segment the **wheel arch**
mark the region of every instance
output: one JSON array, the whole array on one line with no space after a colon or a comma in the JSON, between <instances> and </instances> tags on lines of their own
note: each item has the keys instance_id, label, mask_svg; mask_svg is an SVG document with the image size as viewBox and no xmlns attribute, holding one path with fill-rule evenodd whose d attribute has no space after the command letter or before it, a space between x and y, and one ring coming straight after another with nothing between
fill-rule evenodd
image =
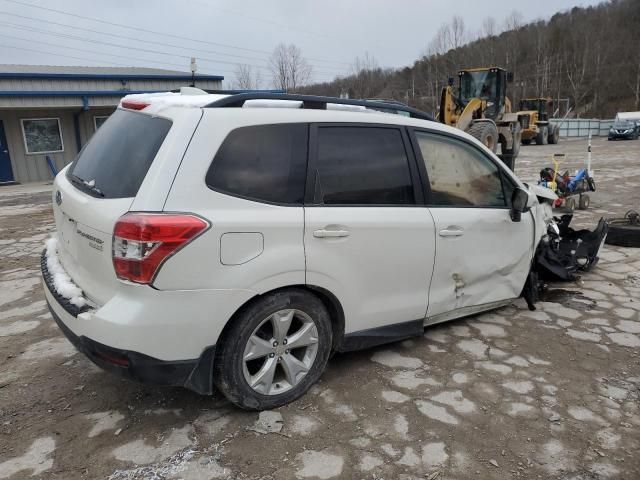
<instances>
[{"instance_id":1,"label":"wheel arch","mask_svg":"<svg viewBox=\"0 0 640 480\"><path fill-rule=\"evenodd\" d=\"M345 319L344 310L341 303L333 293L324 288L314 285L296 284L283 286L262 292L250 298L243 303L226 322L219 335L218 342L224 338L231 326L242 312L261 298L276 293L288 290L304 290L314 295L320 299L329 313L332 329L332 351L338 351L343 343L345 328Z\"/></svg>"}]
</instances>

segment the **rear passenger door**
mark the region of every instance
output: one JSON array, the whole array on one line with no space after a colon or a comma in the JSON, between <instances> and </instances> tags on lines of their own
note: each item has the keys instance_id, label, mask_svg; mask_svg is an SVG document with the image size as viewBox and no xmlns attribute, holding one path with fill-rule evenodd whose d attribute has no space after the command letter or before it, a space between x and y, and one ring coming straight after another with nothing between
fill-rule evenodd
<instances>
[{"instance_id":1,"label":"rear passenger door","mask_svg":"<svg viewBox=\"0 0 640 480\"><path fill-rule=\"evenodd\" d=\"M311 127L308 183L305 196L305 228L306 280L308 284L322 287L337 296L343 307L346 321L345 334L419 319L411 325L421 330L427 306L427 296L434 260L434 222L424 205L417 167L405 130L395 126L372 125L318 124Z\"/></svg>"},{"instance_id":2,"label":"rear passenger door","mask_svg":"<svg viewBox=\"0 0 640 480\"><path fill-rule=\"evenodd\" d=\"M428 184L427 203L435 221L436 239L436 258L429 297L428 321L436 321L471 313L495 303L518 297L522 289L531 265L534 243L534 224L530 213L523 214L520 222L512 221L510 215L511 196L516 186L512 179L502 171L497 162L476 146L459 139L436 132L416 131L414 138L418 156L422 157Z\"/></svg>"}]
</instances>

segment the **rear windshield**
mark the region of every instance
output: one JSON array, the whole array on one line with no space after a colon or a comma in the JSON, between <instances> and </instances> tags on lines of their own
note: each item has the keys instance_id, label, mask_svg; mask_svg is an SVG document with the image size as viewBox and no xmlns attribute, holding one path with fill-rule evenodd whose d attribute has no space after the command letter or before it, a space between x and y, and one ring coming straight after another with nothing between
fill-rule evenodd
<instances>
[{"instance_id":1,"label":"rear windshield","mask_svg":"<svg viewBox=\"0 0 640 480\"><path fill-rule=\"evenodd\" d=\"M68 179L79 188L94 196L108 198L120 198L135 197L144 178L172 124L170 120L136 112L116 110L87 143L68 172Z\"/></svg>"}]
</instances>

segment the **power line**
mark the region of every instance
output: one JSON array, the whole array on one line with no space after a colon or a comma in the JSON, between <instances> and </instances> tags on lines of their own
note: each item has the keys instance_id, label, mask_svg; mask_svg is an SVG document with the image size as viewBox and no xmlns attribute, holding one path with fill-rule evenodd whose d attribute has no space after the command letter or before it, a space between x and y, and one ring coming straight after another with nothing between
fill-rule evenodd
<instances>
[{"instance_id":1,"label":"power line","mask_svg":"<svg viewBox=\"0 0 640 480\"><path fill-rule=\"evenodd\" d=\"M269 62L265 58L251 57L236 54L232 54L218 51L207 50L199 48L195 48L169 43L143 39L126 35L106 32L53 21L49 20L43 20L38 18L0 10L0 14L6 15L19 18L67 28L84 31L96 34L136 41L166 47L176 48L196 52L203 52L209 54L220 55L234 58L238 58L263 62ZM12 24L27 28L36 28L30 26L18 24ZM48 31L43 31L40 33L51 33ZM235 64L242 62L236 62ZM323 65L321 68L325 68Z\"/></svg>"},{"instance_id":2,"label":"power line","mask_svg":"<svg viewBox=\"0 0 640 480\"><path fill-rule=\"evenodd\" d=\"M216 42L207 41L199 39L162 32L147 29L140 27L136 27L115 22L111 22L106 20L81 15L61 10L55 9L17 0L3 0L6 2L61 14L109 25L163 36L168 37L191 41L193 42L212 45L239 50L268 54L272 53L264 50L254 49ZM323 59L311 59L319 61L327 61ZM337 62L348 66L347 62Z\"/></svg>"},{"instance_id":3,"label":"power line","mask_svg":"<svg viewBox=\"0 0 640 480\"><path fill-rule=\"evenodd\" d=\"M188 55L184 55L175 53L168 53L163 51L148 49L134 47L98 40L91 39L63 33L49 31L18 24L14 24L7 22L0 22L0 25L9 26L7 27L25 31L40 33L56 37L82 41L102 45L133 50L159 55L188 59L192 58ZM198 57L198 59L206 62L223 64L236 66L240 63L222 60L218 60L206 57ZM268 66L251 64L254 68L270 71ZM319 70L319 74L334 75L334 72ZM144 61L151 61L155 63L159 63L152 60L137 59ZM20 37L13 37L17 39L28 40ZM106 55L111 55L113 54L103 53ZM121 55L112 55L116 57Z\"/></svg>"},{"instance_id":4,"label":"power line","mask_svg":"<svg viewBox=\"0 0 640 480\"><path fill-rule=\"evenodd\" d=\"M166 46L174 48L178 48L188 50L194 52L201 52L246 59L264 61L264 58L253 57L249 57L233 54L190 47L144 39L118 34L98 31L94 29L80 27L75 25L71 25L52 21L39 19L35 17L26 16L4 11L0 11L0 14L2 14L24 19L32 21L36 21L53 25L80 30L92 33L130 40L162 46Z\"/></svg>"},{"instance_id":5,"label":"power line","mask_svg":"<svg viewBox=\"0 0 640 480\"><path fill-rule=\"evenodd\" d=\"M176 64L168 62L161 62L124 55L112 54L74 47L52 43L50 42L41 41L8 35L0 33L0 37L9 38L9 39L25 41L25 42L41 44L57 48L60 48L98 55L110 56L114 57L127 59L147 63L154 63L160 65L185 68L185 64ZM130 63L124 66L132 66ZM13 48L19 48L18 46ZM91 60L95 61L95 58Z\"/></svg>"},{"instance_id":6,"label":"power line","mask_svg":"<svg viewBox=\"0 0 640 480\"><path fill-rule=\"evenodd\" d=\"M69 58L77 60L85 61L90 60L88 61L93 61L96 59L91 59L87 57L80 57L63 54L50 52L23 47L11 45L11 48L15 49L43 54L56 56ZM132 65L125 64L103 60L102 63L107 63L111 65L121 66L128 67L132 67Z\"/></svg>"}]
</instances>

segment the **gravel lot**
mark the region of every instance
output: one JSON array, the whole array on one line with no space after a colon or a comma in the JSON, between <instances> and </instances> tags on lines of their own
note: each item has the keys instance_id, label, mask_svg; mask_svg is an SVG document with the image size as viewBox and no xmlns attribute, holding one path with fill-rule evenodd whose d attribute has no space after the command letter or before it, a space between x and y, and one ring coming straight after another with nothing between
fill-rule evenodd
<instances>
[{"instance_id":1,"label":"gravel lot","mask_svg":"<svg viewBox=\"0 0 640 480\"><path fill-rule=\"evenodd\" d=\"M640 250L607 247L597 268L576 283L551 285L546 298L533 313L520 301L497 311L427 329L423 337L362 352L334 356L321 382L299 401L273 412L260 415L235 409L219 395L204 398L182 389L152 388L121 380L97 369L66 341L47 312L39 276L39 252L53 227L48 186L0 187L0 479L44 478L177 479L243 478L256 479L332 478L391 479L574 479L640 479ZM640 141L612 142L595 139L592 157L599 191L592 195L591 210L576 214L577 224L594 225L599 216L621 216L627 209L640 207ZM558 146L524 146L515 168L523 180L533 182L553 151L568 153L568 167L579 167L586 152L586 141L561 141Z\"/></svg>"}]
</instances>

